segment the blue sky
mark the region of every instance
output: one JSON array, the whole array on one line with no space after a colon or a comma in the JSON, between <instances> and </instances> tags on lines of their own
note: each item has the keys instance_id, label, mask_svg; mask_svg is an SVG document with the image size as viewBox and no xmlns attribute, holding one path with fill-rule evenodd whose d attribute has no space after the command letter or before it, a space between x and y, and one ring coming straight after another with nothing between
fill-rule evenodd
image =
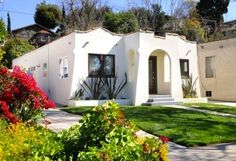
<instances>
[{"instance_id":1,"label":"blue sky","mask_svg":"<svg viewBox=\"0 0 236 161\"><path fill-rule=\"evenodd\" d=\"M0 4L0 15L4 20L6 23L6 19L7 11L10 11L12 29L14 29L28 25L33 24L34 22L33 15L35 11L36 5L41 2L43 1L41 0L0 0L0 2L2 1L4 2ZM128 2L134 2L134 0L106 0L107 3L115 8L113 9L119 10L126 9L128 6ZM227 14L225 16L224 14L225 20L226 21L228 21L236 19L236 0L235 2L231 2L229 7L228 10L229 10ZM54 3L60 5L62 0L46 0L47 3ZM164 5L168 4L166 3L168 2L164 1ZM164 11L166 8L168 7L164 7ZM12 12L15 11L17 12Z\"/></svg>"}]
</instances>

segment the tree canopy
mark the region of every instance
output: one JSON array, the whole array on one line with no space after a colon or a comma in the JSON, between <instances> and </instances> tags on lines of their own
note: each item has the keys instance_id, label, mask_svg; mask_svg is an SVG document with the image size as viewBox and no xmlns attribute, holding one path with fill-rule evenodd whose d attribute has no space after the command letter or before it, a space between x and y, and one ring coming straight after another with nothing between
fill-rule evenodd
<instances>
[{"instance_id":1,"label":"tree canopy","mask_svg":"<svg viewBox=\"0 0 236 161\"><path fill-rule=\"evenodd\" d=\"M152 27L154 31L155 32L156 32L162 29L162 28L167 21L167 19L165 13L166 12L163 12L160 5L158 4L153 4L152 7Z\"/></svg>"},{"instance_id":2,"label":"tree canopy","mask_svg":"<svg viewBox=\"0 0 236 161\"><path fill-rule=\"evenodd\" d=\"M107 29L113 32L118 33L128 33L136 31L138 28L138 24L136 19L133 13L131 12L123 12L117 13L107 12L104 17L104 19L103 26Z\"/></svg>"},{"instance_id":3,"label":"tree canopy","mask_svg":"<svg viewBox=\"0 0 236 161\"><path fill-rule=\"evenodd\" d=\"M10 34L11 34L11 20L9 12L7 14L7 33Z\"/></svg>"},{"instance_id":4,"label":"tree canopy","mask_svg":"<svg viewBox=\"0 0 236 161\"><path fill-rule=\"evenodd\" d=\"M152 30L155 32L156 32L163 29L164 24L167 22L167 17L165 13L165 12L162 11L161 5L157 4L152 4L150 10L149 8L141 7L133 8L129 10L134 14L136 18L140 29L147 30Z\"/></svg>"},{"instance_id":5,"label":"tree canopy","mask_svg":"<svg viewBox=\"0 0 236 161\"><path fill-rule=\"evenodd\" d=\"M2 56L1 64L2 64L8 67L9 68L11 68L12 62L12 60L30 51L34 49L34 46L30 45L28 41L20 39L9 39L4 45L1 49L0 47L0 54L1 52L3 53Z\"/></svg>"},{"instance_id":6,"label":"tree canopy","mask_svg":"<svg viewBox=\"0 0 236 161\"><path fill-rule=\"evenodd\" d=\"M35 22L49 29L53 29L59 25L61 20L61 12L60 8L56 5L50 4L46 4L46 2L41 2L43 3L38 4L36 8L36 11L34 17Z\"/></svg>"},{"instance_id":7,"label":"tree canopy","mask_svg":"<svg viewBox=\"0 0 236 161\"><path fill-rule=\"evenodd\" d=\"M200 0L197 4L196 8L201 18L209 20L211 20L207 22L215 29L216 27L214 22L210 22L210 21L214 20L219 27L221 21L223 21L223 14L228 12L228 7L230 0Z\"/></svg>"},{"instance_id":8,"label":"tree canopy","mask_svg":"<svg viewBox=\"0 0 236 161\"><path fill-rule=\"evenodd\" d=\"M6 29L5 24L1 18L0 21L0 47L3 42L4 44L4 40L5 41L7 36L7 32Z\"/></svg>"}]
</instances>

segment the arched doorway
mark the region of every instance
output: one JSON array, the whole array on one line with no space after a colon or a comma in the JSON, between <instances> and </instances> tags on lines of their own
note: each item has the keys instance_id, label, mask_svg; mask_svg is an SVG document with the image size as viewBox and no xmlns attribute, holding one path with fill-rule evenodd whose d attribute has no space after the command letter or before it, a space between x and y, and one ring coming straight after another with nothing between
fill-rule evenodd
<instances>
[{"instance_id":1,"label":"arched doorway","mask_svg":"<svg viewBox=\"0 0 236 161\"><path fill-rule=\"evenodd\" d=\"M171 60L169 56L165 51L161 50L154 50L149 57L148 63L149 69L149 77L148 75L149 81L149 94L152 95L171 95Z\"/></svg>"}]
</instances>

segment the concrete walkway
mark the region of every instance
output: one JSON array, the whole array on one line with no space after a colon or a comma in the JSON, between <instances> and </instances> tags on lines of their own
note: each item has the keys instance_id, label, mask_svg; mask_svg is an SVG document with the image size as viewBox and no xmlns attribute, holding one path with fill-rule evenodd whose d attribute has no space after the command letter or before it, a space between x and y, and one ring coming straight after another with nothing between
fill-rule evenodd
<instances>
[{"instance_id":1,"label":"concrete walkway","mask_svg":"<svg viewBox=\"0 0 236 161\"><path fill-rule=\"evenodd\" d=\"M169 107L182 109L194 111L206 113L220 116L224 116L236 118L236 115L232 114L224 113L213 111L206 110L194 108L184 106L178 105L162 105L165 107Z\"/></svg>"},{"instance_id":2,"label":"concrete walkway","mask_svg":"<svg viewBox=\"0 0 236 161\"><path fill-rule=\"evenodd\" d=\"M189 148L170 142L169 145L169 159L172 161L236 161L236 143L222 144L209 146L201 147ZM55 110L51 110L45 111L46 116L45 120L52 122L46 126L48 127L48 128L56 132L58 132L64 129L66 129L77 123L82 117L82 116L70 114L66 112L57 109ZM153 137L157 137L143 131L139 131L137 135L142 136ZM41 123L42 125L42 120Z\"/></svg>"},{"instance_id":3,"label":"concrete walkway","mask_svg":"<svg viewBox=\"0 0 236 161\"><path fill-rule=\"evenodd\" d=\"M47 126L47 128L52 130L56 132L59 132L63 130L63 129L67 129L76 124L78 124L78 121L83 118L81 117L83 116L71 114L60 110L58 109L49 109L51 110L46 110L44 111L45 115L45 119L40 121L39 120L39 124L43 126ZM49 124L46 125L44 124L48 122Z\"/></svg>"},{"instance_id":4,"label":"concrete walkway","mask_svg":"<svg viewBox=\"0 0 236 161\"><path fill-rule=\"evenodd\" d=\"M221 105L232 106L236 108L236 102L231 102L219 101L215 101L209 100L208 103L219 104Z\"/></svg>"},{"instance_id":5,"label":"concrete walkway","mask_svg":"<svg viewBox=\"0 0 236 161\"><path fill-rule=\"evenodd\" d=\"M187 148L187 147L173 143L174 142L169 142L169 155L168 157L170 161L236 161L236 143L227 143L223 144L213 145L202 147ZM149 137L157 137L143 131L139 131L137 134L140 136Z\"/></svg>"}]
</instances>

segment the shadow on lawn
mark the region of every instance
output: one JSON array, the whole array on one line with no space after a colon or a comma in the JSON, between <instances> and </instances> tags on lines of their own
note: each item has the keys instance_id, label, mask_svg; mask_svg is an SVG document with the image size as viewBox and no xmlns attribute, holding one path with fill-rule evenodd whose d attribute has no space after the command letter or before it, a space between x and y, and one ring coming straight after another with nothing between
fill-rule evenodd
<instances>
[{"instance_id":1,"label":"shadow on lawn","mask_svg":"<svg viewBox=\"0 0 236 161\"><path fill-rule=\"evenodd\" d=\"M222 117L193 111L189 111L181 109L176 109L164 107L123 107L122 109L124 112L126 117L132 120L142 129L155 135L164 135L168 137L173 141L180 144L187 146L203 146L207 144L213 143L226 142L236 141L236 136L234 135L236 132L236 119Z\"/></svg>"}]
</instances>

